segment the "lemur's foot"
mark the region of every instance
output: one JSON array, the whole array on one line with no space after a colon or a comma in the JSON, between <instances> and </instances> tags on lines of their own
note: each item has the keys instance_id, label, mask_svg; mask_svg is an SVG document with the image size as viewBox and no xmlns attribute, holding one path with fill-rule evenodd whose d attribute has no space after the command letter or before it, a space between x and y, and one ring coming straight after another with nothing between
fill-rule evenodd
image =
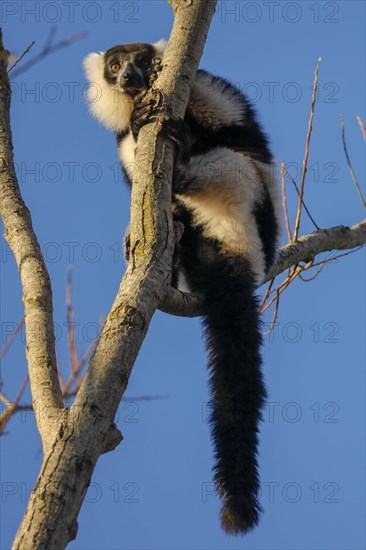
<instances>
[{"instance_id":1,"label":"lemur's foot","mask_svg":"<svg viewBox=\"0 0 366 550\"><path fill-rule=\"evenodd\" d=\"M173 141L176 150L175 159L176 162L186 163L189 162L191 154L191 142L190 131L188 126L183 119L166 118L163 122L163 126L166 136Z\"/></svg>"}]
</instances>

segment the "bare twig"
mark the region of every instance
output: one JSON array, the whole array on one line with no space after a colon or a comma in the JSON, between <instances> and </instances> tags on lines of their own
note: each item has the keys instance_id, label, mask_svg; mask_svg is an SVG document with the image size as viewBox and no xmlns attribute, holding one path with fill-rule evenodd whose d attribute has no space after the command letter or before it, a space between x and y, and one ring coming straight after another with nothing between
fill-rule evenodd
<instances>
[{"instance_id":1,"label":"bare twig","mask_svg":"<svg viewBox=\"0 0 366 550\"><path fill-rule=\"evenodd\" d=\"M350 173L358 194L364 208L365 210L366 208L366 203L361 191L359 184L351 163L347 148L345 136L345 127L343 115L341 113L340 118L341 120L342 138L343 147L347 162L349 170Z\"/></svg>"},{"instance_id":2,"label":"bare twig","mask_svg":"<svg viewBox=\"0 0 366 550\"><path fill-rule=\"evenodd\" d=\"M316 271L313 275L307 278L306 278L301 274L299 274L299 278L304 282L306 283L312 281L318 277L324 268L327 262L325 261L327 260L322 260L320 263L320 265ZM310 266L311 268L315 267L315 264L314 264Z\"/></svg>"},{"instance_id":3,"label":"bare twig","mask_svg":"<svg viewBox=\"0 0 366 550\"><path fill-rule=\"evenodd\" d=\"M56 31L51 29L45 45L39 53L37 54L26 63L23 63L17 70L12 73L12 78L15 78L26 71L41 60L53 53L72 44L77 41L82 39L88 34L85 32L80 32L72 35L67 38L62 40L54 45L50 45Z\"/></svg>"},{"instance_id":4,"label":"bare twig","mask_svg":"<svg viewBox=\"0 0 366 550\"><path fill-rule=\"evenodd\" d=\"M30 45L27 48L15 62L7 69L7 73L11 73L9 72L14 69L17 65L30 50L36 42L34 41L32 41Z\"/></svg>"},{"instance_id":5,"label":"bare twig","mask_svg":"<svg viewBox=\"0 0 366 550\"><path fill-rule=\"evenodd\" d=\"M328 258L326 258L318 262L313 263L312 267L316 267L318 266L336 261L341 258L352 254L364 248L364 244L354 248L353 249L341 254L338 254Z\"/></svg>"},{"instance_id":6,"label":"bare twig","mask_svg":"<svg viewBox=\"0 0 366 550\"><path fill-rule=\"evenodd\" d=\"M0 401L2 401L6 407L7 408L8 408L12 406L12 403L5 394L4 392L0 392Z\"/></svg>"},{"instance_id":7,"label":"bare twig","mask_svg":"<svg viewBox=\"0 0 366 550\"><path fill-rule=\"evenodd\" d=\"M75 373L75 370L79 362L75 341L74 316L74 311L72 305L72 270L69 266L68 270L66 286L66 299L67 317L68 339L68 344L70 360L70 369L71 373Z\"/></svg>"},{"instance_id":8,"label":"bare twig","mask_svg":"<svg viewBox=\"0 0 366 550\"><path fill-rule=\"evenodd\" d=\"M266 335L273 331L278 315L279 307L279 302L280 294L279 290L276 290L276 304L273 316L270 327L269 328L267 331L263 332L263 335Z\"/></svg>"},{"instance_id":9,"label":"bare twig","mask_svg":"<svg viewBox=\"0 0 366 550\"><path fill-rule=\"evenodd\" d=\"M81 358L74 367L67 382L63 383L62 388L62 393L64 398L68 393L74 382L78 377L80 372L94 351L95 347L95 343L92 343L88 348ZM76 395L77 391L76 389L75 393Z\"/></svg>"},{"instance_id":10,"label":"bare twig","mask_svg":"<svg viewBox=\"0 0 366 550\"><path fill-rule=\"evenodd\" d=\"M259 311L262 312L262 308L263 308L271 292L271 290L275 280L275 278L272 278L267 288L263 298L259 307Z\"/></svg>"},{"instance_id":11,"label":"bare twig","mask_svg":"<svg viewBox=\"0 0 366 550\"><path fill-rule=\"evenodd\" d=\"M366 131L362 120L360 116L358 116L356 117L362 133L364 139L366 142Z\"/></svg>"},{"instance_id":12,"label":"bare twig","mask_svg":"<svg viewBox=\"0 0 366 550\"><path fill-rule=\"evenodd\" d=\"M296 241L298 237L301 215L303 200L305 181L306 174L307 170L307 165L309 153L310 139L312 131L313 120L315 108L317 88L318 84L318 75L319 67L321 62L321 58L318 58L318 62L315 71L314 76L314 80L312 100L310 116L308 126L308 130L306 139L305 156L304 154L302 174L300 188L300 193L294 231L293 240Z\"/></svg>"},{"instance_id":13,"label":"bare twig","mask_svg":"<svg viewBox=\"0 0 366 550\"><path fill-rule=\"evenodd\" d=\"M303 198L302 202L302 206L316 229L319 230L320 226L316 223L307 206ZM294 187L298 195L299 196L300 196L300 192L296 182L292 175L289 172L286 167L284 163L280 163L280 165L284 164L285 171L287 176L288 176Z\"/></svg>"},{"instance_id":14,"label":"bare twig","mask_svg":"<svg viewBox=\"0 0 366 550\"><path fill-rule=\"evenodd\" d=\"M0 416L0 434L3 433L5 427L14 413L17 412L19 402L27 386L29 381L29 377L28 372L25 378L20 389L17 394L13 404L7 399L7 408ZM0 394L0 398L4 401L3 397L6 397L2 394Z\"/></svg>"},{"instance_id":15,"label":"bare twig","mask_svg":"<svg viewBox=\"0 0 366 550\"><path fill-rule=\"evenodd\" d=\"M285 164L286 163L282 162L280 163L281 169L281 177L282 199L283 209L285 217L285 221L288 238L289 241L293 240L292 239L292 235L290 226L287 206L286 187L286 178L285 180L286 170Z\"/></svg>"},{"instance_id":16,"label":"bare twig","mask_svg":"<svg viewBox=\"0 0 366 550\"><path fill-rule=\"evenodd\" d=\"M0 360L2 360L10 347L17 336L20 332L24 323L24 316L19 322L13 333L0 351Z\"/></svg>"}]
</instances>

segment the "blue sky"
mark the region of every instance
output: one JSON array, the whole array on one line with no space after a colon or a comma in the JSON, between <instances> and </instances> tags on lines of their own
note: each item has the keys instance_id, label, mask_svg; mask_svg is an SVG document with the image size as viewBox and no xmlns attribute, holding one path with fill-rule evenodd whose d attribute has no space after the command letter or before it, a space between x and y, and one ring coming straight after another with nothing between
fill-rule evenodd
<instances>
[{"instance_id":1,"label":"blue sky","mask_svg":"<svg viewBox=\"0 0 366 550\"><path fill-rule=\"evenodd\" d=\"M207 387L206 359L199 320L181 319L156 313L127 387L127 396L161 395L164 399L120 404L117 422L125 438L117 450L100 459L79 518L79 536L69 547L75 549L331 549L365 549L365 420L364 334L365 330L364 250L328 265L314 283L295 282L282 297L276 330L264 339L264 370L269 395L261 433L260 460L264 514L259 527L245 538L230 538L220 530L218 518L220 503L212 491L212 453L206 417ZM169 35L173 19L171 7L164 1L113 2L16 2L3 0L1 16L6 47L19 54L34 40L38 41L29 57L40 51L53 24L57 24L57 41L79 31L87 31L87 38L47 58L14 80L12 111L14 148L20 185L46 258L53 287L58 356L65 374L68 368L65 298L67 266L73 267L73 300L76 313L78 351L82 353L94 337L100 317L108 312L124 270L120 243L129 218L129 194L119 171L114 137L91 118L82 94L86 84L81 61L89 52L103 50L121 42L153 42ZM252 98L278 159L284 160L298 182L303 156L316 58L322 57L305 199L318 226L352 225L362 219L363 211L347 169L342 147L339 116L344 113L349 153L360 182L365 181L363 140L355 116L365 117L365 3L349 0L337 2L219 2L200 66L231 80ZM8 426L8 435L1 439L1 549L9 549L41 464L40 442L31 413L16 416ZM21 289L15 263L3 241L1 261L2 345L22 315ZM25 375L24 337L19 337L1 365L5 393L14 397ZM289 207L293 223L296 199L289 182ZM304 215L301 234L314 230Z\"/></svg>"}]
</instances>

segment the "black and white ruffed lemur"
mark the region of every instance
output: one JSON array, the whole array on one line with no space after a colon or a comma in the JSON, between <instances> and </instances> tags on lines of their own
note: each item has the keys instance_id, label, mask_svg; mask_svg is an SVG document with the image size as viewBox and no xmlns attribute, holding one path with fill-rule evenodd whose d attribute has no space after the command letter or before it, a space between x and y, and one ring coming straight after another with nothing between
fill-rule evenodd
<instances>
[{"instance_id":1,"label":"black and white ruffed lemur","mask_svg":"<svg viewBox=\"0 0 366 550\"><path fill-rule=\"evenodd\" d=\"M255 289L274 261L279 231L279 198L269 146L247 98L232 83L199 69L190 94L184 121L171 120L171 134L178 143L173 181L173 216L184 223L184 233L176 250L172 280L173 286L203 295L203 321L208 349L211 393L211 411L210 422L215 455L214 478L217 490L223 502L221 518L223 529L232 534L245 533L257 525L261 509L258 498L260 485L257 460L258 430L266 394L261 369L261 333ZM138 132L141 126L153 120L153 107L151 114L142 97L151 84L152 76L163 55L166 43L162 40L154 44L137 44L117 45L107 51L88 55L84 63L90 86L89 108L99 121L116 133L120 160L128 181L131 186Z\"/></svg>"}]
</instances>

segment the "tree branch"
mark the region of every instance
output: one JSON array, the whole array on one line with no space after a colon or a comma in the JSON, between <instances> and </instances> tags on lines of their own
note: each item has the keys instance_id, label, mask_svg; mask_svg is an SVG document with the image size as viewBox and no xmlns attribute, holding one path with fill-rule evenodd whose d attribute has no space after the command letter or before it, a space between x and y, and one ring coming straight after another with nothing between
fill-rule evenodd
<instances>
[{"instance_id":1,"label":"tree branch","mask_svg":"<svg viewBox=\"0 0 366 550\"><path fill-rule=\"evenodd\" d=\"M345 226L338 226L327 229L323 229L301 237L296 242L285 245L279 251L277 259L269 274L266 277L262 284L269 281L273 278L284 272L291 267L301 262L308 262L313 259L316 255L333 250L339 250L354 249L366 243L366 220L364 220L350 228ZM200 296L179 291L173 288L169 287L165 292L159 307L160 310L166 313L179 316L190 317L195 317L202 314L202 302Z\"/></svg>"},{"instance_id":2,"label":"tree branch","mask_svg":"<svg viewBox=\"0 0 366 550\"><path fill-rule=\"evenodd\" d=\"M324 252L335 250L342 250L355 248L366 243L366 220L363 221L351 227L339 226L327 229L323 229L301 237L294 243L289 243L280 249L276 263L266 278L267 281L283 272L292 266L300 262L307 262L313 259L317 255Z\"/></svg>"},{"instance_id":3,"label":"tree branch","mask_svg":"<svg viewBox=\"0 0 366 550\"><path fill-rule=\"evenodd\" d=\"M26 351L32 391L33 406L36 412L37 423L45 452L52 442L54 426L52 419L57 418L63 406L56 365L55 342L53 323L52 290L49 277L32 224L31 216L22 199L14 168L12 138L10 123L10 87L6 67L7 56L3 47L1 29L0 32L0 194L1 214L5 229L4 235L13 251L20 273L25 313L26 339Z\"/></svg>"}]
</instances>

